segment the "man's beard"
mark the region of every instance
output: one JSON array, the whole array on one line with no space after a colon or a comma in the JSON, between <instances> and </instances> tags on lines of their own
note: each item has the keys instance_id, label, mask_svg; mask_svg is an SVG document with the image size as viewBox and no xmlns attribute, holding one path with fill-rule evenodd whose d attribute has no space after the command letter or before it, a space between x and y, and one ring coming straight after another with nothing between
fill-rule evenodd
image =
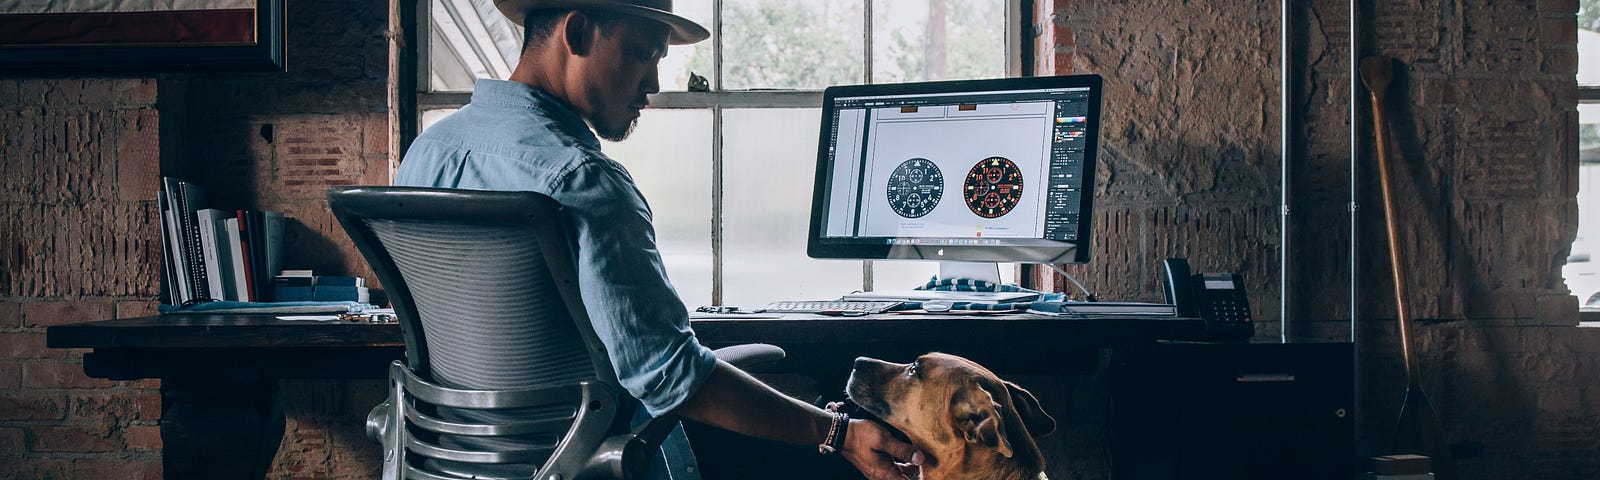
<instances>
[{"instance_id":1,"label":"man's beard","mask_svg":"<svg viewBox=\"0 0 1600 480\"><path fill-rule=\"evenodd\" d=\"M639 122L635 119L630 121L625 125L620 128L611 128L591 121L590 125L594 130L598 137L613 142L621 142L631 135Z\"/></svg>"}]
</instances>

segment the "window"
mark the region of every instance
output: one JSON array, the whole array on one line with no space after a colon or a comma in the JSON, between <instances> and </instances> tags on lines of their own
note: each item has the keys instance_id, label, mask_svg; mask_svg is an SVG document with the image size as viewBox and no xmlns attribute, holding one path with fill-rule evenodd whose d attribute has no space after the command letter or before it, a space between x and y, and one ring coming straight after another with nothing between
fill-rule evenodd
<instances>
[{"instance_id":1,"label":"window","mask_svg":"<svg viewBox=\"0 0 1600 480\"><path fill-rule=\"evenodd\" d=\"M686 304L763 305L774 300L826 298L861 289L910 289L927 281L937 270L935 263L814 260L805 255L822 88L828 85L1001 77L1021 73L1022 0L677 0L676 12L714 31L713 38L695 45L671 47L660 65L662 92L654 97L632 136L623 142L603 144L603 150L630 170L655 213L658 243L671 280ZM418 18L430 36L418 64L426 70L418 100L422 129L467 102L474 77L505 78L515 65L521 33L483 0L431 0L431 8ZM689 92L691 74L706 78L709 92Z\"/></svg>"},{"instance_id":2,"label":"window","mask_svg":"<svg viewBox=\"0 0 1600 480\"><path fill-rule=\"evenodd\" d=\"M1589 314L1600 314L1600 0L1581 0L1578 15L1578 66L1577 81L1579 85L1579 152L1578 233L1562 272L1569 288L1578 298L1587 322Z\"/></svg>"}]
</instances>

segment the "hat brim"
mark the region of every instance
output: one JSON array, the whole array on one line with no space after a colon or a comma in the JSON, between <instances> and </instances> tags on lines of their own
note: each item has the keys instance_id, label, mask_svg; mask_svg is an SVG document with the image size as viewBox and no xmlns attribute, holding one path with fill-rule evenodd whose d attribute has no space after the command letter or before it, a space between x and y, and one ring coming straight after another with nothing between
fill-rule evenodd
<instances>
[{"instance_id":1,"label":"hat brim","mask_svg":"<svg viewBox=\"0 0 1600 480\"><path fill-rule=\"evenodd\" d=\"M668 43L672 45L683 45L696 43L709 38L710 32L702 26L690 20L667 11L613 0L495 0L496 7L504 16L520 27L527 11L552 8L593 9L637 16L660 22L668 26L670 30Z\"/></svg>"}]
</instances>

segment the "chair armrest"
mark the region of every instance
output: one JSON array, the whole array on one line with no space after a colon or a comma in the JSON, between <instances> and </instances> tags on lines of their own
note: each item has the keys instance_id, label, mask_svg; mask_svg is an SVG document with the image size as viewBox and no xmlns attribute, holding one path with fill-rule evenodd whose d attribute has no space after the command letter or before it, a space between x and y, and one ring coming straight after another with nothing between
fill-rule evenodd
<instances>
[{"instance_id":1,"label":"chair armrest","mask_svg":"<svg viewBox=\"0 0 1600 480\"><path fill-rule=\"evenodd\" d=\"M768 344L754 343L737 345L716 349L714 352L718 358L746 371L758 371L762 368L777 363L785 358L786 352L780 347Z\"/></svg>"},{"instance_id":2,"label":"chair armrest","mask_svg":"<svg viewBox=\"0 0 1600 480\"><path fill-rule=\"evenodd\" d=\"M374 441L381 443L390 425L391 420L392 400L386 400L373 408L366 417L365 431L368 437Z\"/></svg>"},{"instance_id":3,"label":"chair armrest","mask_svg":"<svg viewBox=\"0 0 1600 480\"><path fill-rule=\"evenodd\" d=\"M589 460L579 478L633 479L641 476L663 441L678 424L679 418L673 414L651 419L628 433L612 436L606 439ZM718 358L741 369L749 371L773 364L785 358L786 354L783 348L767 344L742 344L714 350Z\"/></svg>"}]
</instances>

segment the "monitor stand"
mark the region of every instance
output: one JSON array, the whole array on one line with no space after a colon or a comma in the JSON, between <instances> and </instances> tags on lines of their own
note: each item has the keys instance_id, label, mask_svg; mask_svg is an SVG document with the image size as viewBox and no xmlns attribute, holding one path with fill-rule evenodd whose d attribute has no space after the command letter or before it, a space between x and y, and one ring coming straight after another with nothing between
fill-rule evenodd
<instances>
[{"instance_id":1,"label":"monitor stand","mask_svg":"<svg viewBox=\"0 0 1600 480\"><path fill-rule=\"evenodd\" d=\"M890 300L913 301L942 300L956 302L996 303L1001 302L1028 301L1036 298L1037 294L1026 292L982 292L960 291L908 290L880 290L876 291L854 293L845 295L843 300ZM1001 283L998 263L988 262L940 261L939 279L965 278L990 282L997 285Z\"/></svg>"}]
</instances>

